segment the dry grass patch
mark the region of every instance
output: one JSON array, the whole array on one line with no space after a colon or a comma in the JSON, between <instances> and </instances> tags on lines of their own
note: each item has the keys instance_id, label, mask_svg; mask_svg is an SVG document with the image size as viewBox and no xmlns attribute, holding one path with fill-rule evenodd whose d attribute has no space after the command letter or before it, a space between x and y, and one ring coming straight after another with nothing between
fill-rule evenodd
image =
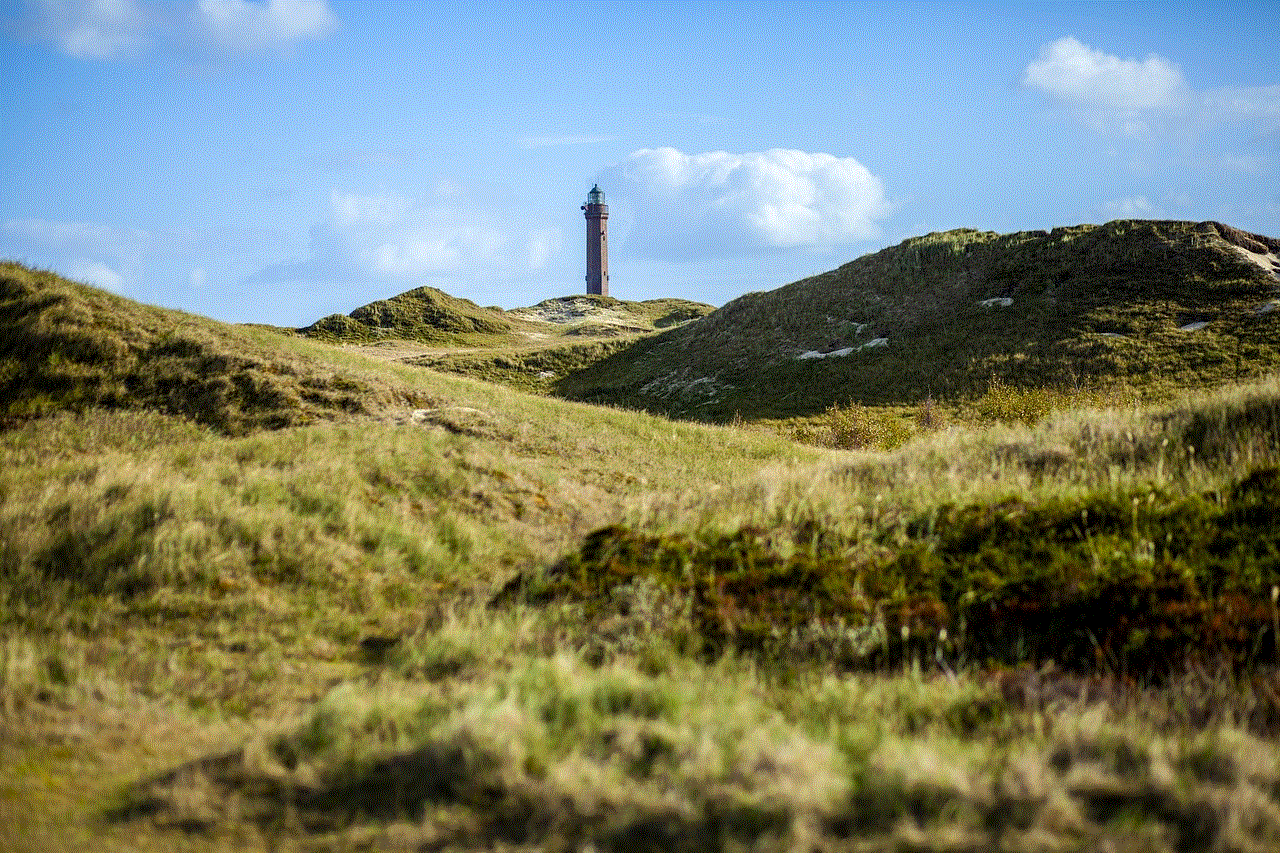
<instances>
[{"instance_id":1,"label":"dry grass patch","mask_svg":"<svg viewBox=\"0 0 1280 853\"><path fill-rule=\"evenodd\" d=\"M1263 850L1280 841L1279 772L1273 745L1228 728L1187 738L1163 738L1132 717L1103 705L1067 704L1034 716L1014 713L990 690L913 676L874 680L825 677L785 690L769 686L738 664L645 676L624 662L592 669L562 657L522 661L470 684L340 688L321 701L299 726L252 741L243 750L192 764L141 784L116 817L226 838L250 826L271 845L298 843L325 850L351 845L481 849L507 845L542 849L675 850L793 849L798 844L821 850L1075 849L1110 845L1156 851L1199 849Z\"/></svg>"}]
</instances>

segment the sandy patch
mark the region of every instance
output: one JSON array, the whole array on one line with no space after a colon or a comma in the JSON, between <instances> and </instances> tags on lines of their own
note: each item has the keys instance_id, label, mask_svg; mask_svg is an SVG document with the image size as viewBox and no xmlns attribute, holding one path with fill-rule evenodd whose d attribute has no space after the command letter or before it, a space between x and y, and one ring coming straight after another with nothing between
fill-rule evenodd
<instances>
[{"instance_id":1,"label":"sandy patch","mask_svg":"<svg viewBox=\"0 0 1280 853\"><path fill-rule=\"evenodd\" d=\"M687 367L661 375L640 388L641 394L659 398L690 401L705 400L704 405L715 401L725 392L735 388L713 377L692 377Z\"/></svg>"},{"instance_id":2,"label":"sandy patch","mask_svg":"<svg viewBox=\"0 0 1280 853\"><path fill-rule=\"evenodd\" d=\"M804 352L796 356L796 360L822 359L836 357L844 357L856 352L868 349L888 347L888 338L881 337L873 339L856 347L847 347L827 352L813 350Z\"/></svg>"},{"instance_id":3,"label":"sandy patch","mask_svg":"<svg viewBox=\"0 0 1280 853\"><path fill-rule=\"evenodd\" d=\"M829 352L809 351L803 353L797 356L797 360L822 359L832 357L840 357L847 356L856 350L852 347L848 347Z\"/></svg>"},{"instance_id":4,"label":"sandy patch","mask_svg":"<svg viewBox=\"0 0 1280 853\"><path fill-rule=\"evenodd\" d=\"M1013 299L1009 297L995 297L979 301L977 304L983 308L1004 307L1010 307L1013 303Z\"/></svg>"},{"instance_id":5,"label":"sandy patch","mask_svg":"<svg viewBox=\"0 0 1280 853\"><path fill-rule=\"evenodd\" d=\"M1232 248L1244 258L1255 264L1275 278L1280 279L1280 257L1274 252L1254 252L1239 246L1232 245Z\"/></svg>"},{"instance_id":6,"label":"sandy patch","mask_svg":"<svg viewBox=\"0 0 1280 853\"><path fill-rule=\"evenodd\" d=\"M588 322L610 325L622 325L635 326L638 321L636 316L610 307L603 306L591 299L567 297L562 299L549 300L530 307L513 309L507 312L510 316L529 321L549 323L559 325L571 325Z\"/></svg>"}]
</instances>

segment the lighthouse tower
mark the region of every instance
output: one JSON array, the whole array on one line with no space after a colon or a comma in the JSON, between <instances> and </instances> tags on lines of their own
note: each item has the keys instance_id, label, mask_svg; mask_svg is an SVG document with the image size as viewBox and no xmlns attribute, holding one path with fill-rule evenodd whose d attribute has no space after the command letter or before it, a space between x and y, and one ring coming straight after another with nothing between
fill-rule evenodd
<instances>
[{"instance_id":1,"label":"lighthouse tower","mask_svg":"<svg viewBox=\"0 0 1280 853\"><path fill-rule=\"evenodd\" d=\"M587 254L586 281L588 294L608 295L608 266L607 229L608 209L603 192L599 189L598 185L594 185L588 195L587 202L581 208L585 213L587 225Z\"/></svg>"}]
</instances>

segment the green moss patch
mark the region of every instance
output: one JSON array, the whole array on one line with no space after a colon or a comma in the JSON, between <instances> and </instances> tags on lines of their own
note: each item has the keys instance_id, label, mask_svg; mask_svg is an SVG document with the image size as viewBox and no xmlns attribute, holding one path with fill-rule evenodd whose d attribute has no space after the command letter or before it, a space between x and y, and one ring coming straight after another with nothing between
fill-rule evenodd
<instances>
[{"instance_id":1,"label":"green moss patch","mask_svg":"<svg viewBox=\"0 0 1280 853\"><path fill-rule=\"evenodd\" d=\"M542 576L518 576L496 600L579 601L596 618L636 610L638 588L649 598L671 596L706 654L732 648L773 656L819 656L859 667L920 657L948 662L1054 663L1065 668L1158 678L1195 662L1244 668L1276 661L1274 589L1280 584L1280 471L1270 468L1254 471L1226 491L1179 497L1156 489L1032 502L1016 497L993 504L945 505L859 543L828 535L812 523L784 535L755 528L701 538L676 533L650 534L618 526L598 530Z\"/></svg>"}]
</instances>

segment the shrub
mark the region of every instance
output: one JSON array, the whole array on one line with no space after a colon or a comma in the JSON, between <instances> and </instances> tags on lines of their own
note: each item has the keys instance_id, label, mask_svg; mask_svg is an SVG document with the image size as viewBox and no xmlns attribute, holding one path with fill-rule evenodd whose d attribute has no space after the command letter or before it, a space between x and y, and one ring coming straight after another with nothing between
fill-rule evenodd
<instances>
[{"instance_id":1,"label":"shrub","mask_svg":"<svg viewBox=\"0 0 1280 853\"><path fill-rule=\"evenodd\" d=\"M930 394L917 407L914 420L917 429L922 432L931 432L939 430L946 426L947 420L946 414Z\"/></svg>"},{"instance_id":2,"label":"shrub","mask_svg":"<svg viewBox=\"0 0 1280 853\"><path fill-rule=\"evenodd\" d=\"M791 434L795 440L813 445L844 450L861 450L866 449L889 450L904 444L912 435L911 427L896 412L886 409L876 409L851 402L843 408L838 404L833 404L815 424L797 426Z\"/></svg>"},{"instance_id":3,"label":"shrub","mask_svg":"<svg viewBox=\"0 0 1280 853\"><path fill-rule=\"evenodd\" d=\"M986 392L975 402L975 409L982 421L1008 424L1019 423L1034 425L1045 418L1055 408L1061 407L1062 401L1059 394L1048 388L1023 388L1007 384L1000 377L993 377Z\"/></svg>"}]
</instances>

